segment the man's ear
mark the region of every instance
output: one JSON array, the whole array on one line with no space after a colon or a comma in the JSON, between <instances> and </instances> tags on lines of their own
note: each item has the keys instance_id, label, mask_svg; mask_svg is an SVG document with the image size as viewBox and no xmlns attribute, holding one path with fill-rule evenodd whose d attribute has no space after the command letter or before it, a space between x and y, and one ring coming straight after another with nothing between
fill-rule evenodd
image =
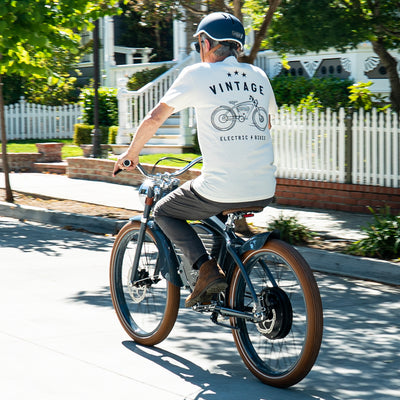
<instances>
[{"instance_id":1,"label":"man's ear","mask_svg":"<svg viewBox=\"0 0 400 400\"><path fill-rule=\"evenodd\" d=\"M206 45L206 49L208 52L211 48L211 41L210 43L209 39L204 39L205 47Z\"/></svg>"}]
</instances>

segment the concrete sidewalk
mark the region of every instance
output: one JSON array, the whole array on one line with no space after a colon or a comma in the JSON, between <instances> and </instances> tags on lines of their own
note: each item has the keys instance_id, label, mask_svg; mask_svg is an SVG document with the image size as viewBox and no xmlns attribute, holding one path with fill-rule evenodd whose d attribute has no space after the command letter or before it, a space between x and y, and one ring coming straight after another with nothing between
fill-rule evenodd
<instances>
[{"instance_id":1,"label":"concrete sidewalk","mask_svg":"<svg viewBox=\"0 0 400 400\"><path fill-rule=\"evenodd\" d=\"M73 200L102 205L141 211L143 207L138 198L138 188L105 182L76 179L70 179L64 175L56 175L36 173L10 173L10 181L12 189L19 192L43 195L56 198ZM272 205L248 220L256 226L265 227L272 220L282 215L287 216L295 216L300 223L317 233L338 240L342 239L357 240L363 237L362 227L366 226L373 221L372 215L349 213L339 211L297 208L284 206ZM399 264L307 248L299 248L314 270L333 273L391 284L400 285L400 268ZM0 201L0 215L20 219L25 219L47 224L84 228L91 232L103 233L105 232L114 233L123 222L104 218L84 216L75 214L63 213L31 207L12 205ZM4 174L0 172L0 188L4 188Z\"/></svg>"},{"instance_id":2,"label":"concrete sidewalk","mask_svg":"<svg viewBox=\"0 0 400 400\"><path fill-rule=\"evenodd\" d=\"M134 187L104 182L78 179L70 179L64 175L58 175L35 173L10 173L10 180L12 189L19 192L43 195L56 198L73 200L102 205L142 211L143 207L138 198L138 188ZM337 238L355 240L359 239L363 236L361 229L373 220L371 215L342 212L340 211L309 209L275 205L271 205L248 221L263 228L272 220L282 214L286 216L296 216L298 221L317 233ZM4 188L4 174L0 172L0 188Z\"/></svg>"}]
</instances>

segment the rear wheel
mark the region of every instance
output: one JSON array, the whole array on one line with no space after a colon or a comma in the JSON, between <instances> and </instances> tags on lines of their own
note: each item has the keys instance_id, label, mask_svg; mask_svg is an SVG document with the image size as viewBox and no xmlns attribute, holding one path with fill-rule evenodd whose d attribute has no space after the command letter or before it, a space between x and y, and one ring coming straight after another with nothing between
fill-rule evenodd
<instances>
[{"instance_id":1,"label":"rear wheel","mask_svg":"<svg viewBox=\"0 0 400 400\"><path fill-rule=\"evenodd\" d=\"M137 242L140 226L139 222L135 221L127 224L123 227L117 236L112 251L110 265L110 286L112 301L119 320L127 333L135 341L144 345L155 345L165 339L173 328L178 313L180 297L180 288L164 279L160 273L159 254L156 241L150 229L146 230L138 267L133 271L133 263L137 246Z\"/></svg>"},{"instance_id":2,"label":"rear wheel","mask_svg":"<svg viewBox=\"0 0 400 400\"><path fill-rule=\"evenodd\" d=\"M271 239L261 249L245 253L242 259L254 288L266 311L264 319L258 323L240 318L231 318L231 324L239 329L232 330L237 349L246 365L252 373L264 383L278 387L286 387L296 384L308 374L314 364L318 354L322 338L323 324L322 305L318 288L312 272L304 258L291 246L279 240ZM230 307L243 311L252 312L255 304L238 266L233 275L229 297Z\"/></svg>"}]
</instances>

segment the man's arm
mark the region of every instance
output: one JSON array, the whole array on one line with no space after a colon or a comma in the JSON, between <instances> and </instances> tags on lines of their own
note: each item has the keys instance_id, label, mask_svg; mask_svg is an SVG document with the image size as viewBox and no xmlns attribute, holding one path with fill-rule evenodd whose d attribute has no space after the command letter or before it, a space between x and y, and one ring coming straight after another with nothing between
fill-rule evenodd
<instances>
[{"instance_id":1,"label":"man's arm","mask_svg":"<svg viewBox=\"0 0 400 400\"><path fill-rule=\"evenodd\" d=\"M120 155L114 167L113 176L118 170L122 169L133 170L139 162L139 154L145 145L154 135L167 118L173 113L174 109L166 104L164 103L159 103L156 107L151 110L141 122L133 139L127 151ZM133 164L127 168L123 166L124 160L130 160Z\"/></svg>"}]
</instances>

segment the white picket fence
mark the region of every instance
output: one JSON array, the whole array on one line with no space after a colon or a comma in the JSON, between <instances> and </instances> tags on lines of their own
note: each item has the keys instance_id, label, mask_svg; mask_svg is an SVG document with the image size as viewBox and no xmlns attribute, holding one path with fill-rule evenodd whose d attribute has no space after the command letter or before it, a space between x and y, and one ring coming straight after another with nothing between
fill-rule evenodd
<instances>
[{"instance_id":1,"label":"white picket fence","mask_svg":"<svg viewBox=\"0 0 400 400\"><path fill-rule=\"evenodd\" d=\"M352 182L356 184L361 184L400 188L400 158L399 160L400 135L399 116L395 113L388 112L384 113L378 113L375 108L370 112L366 112L362 109L353 115L352 123Z\"/></svg>"},{"instance_id":2,"label":"white picket fence","mask_svg":"<svg viewBox=\"0 0 400 400\"><path fill-rule=\"evenodd\" d=\"M384 113L378 113L376 109L367 112L363 110L353 113L349 122L344 109L334 112L327 110L309 113L305 111L300 113L293 109L281 108L272 121L273 125L272 133L275 152L275 163L277 167L277 176L281 178L300 179L391 187L400 188L400 126L398 114L388 110ZM30 104L22 98L19 103L5 107L6 128L8 140L72 138L75 124L79 122L82 112L80 105L71 105L60 107L52 107ZM136 111L131 114L133 125L137 124L144 115L145 110L149 104L154 102L155 92L161 93L165 90L164 86L160 87L161 82L157 82L150 97L147 91L136 92Z\"/></svg>"},{"instance_id":3,"label":"white picket fence","mask_svg":"<svg viewBox=\"0 0 400 400\"><path fill-rule=\"evenodd\" d=\"M41 139L64 138L72 138L74 131L74 125L79 122L82 114L82 110L80 104L74 104L62 106L47 106L27 103L22 97L19 102L11 105L5 106L5 118L7 138L9 140Z\"/></svg>"},{"instance_id":4,"label":"white picket fence","mask_svg":"<svg viewBox=\"0 0 400 400\"><path fill-rule=\"evenodd\" d=\"M328 110L321 112L298 112L293 108L289 109L281 108L278 113L272 120L272 132L274 144L275 158L278 177L315 180L321 181L340 182L345 182L345 116L344 109L340 109L339 113Z\"/></svg>"},{"instance_id":5,"label":"white picket fence","mask_svg":"<svg viewBox=\"0 0 400 400\"><path fill-rule=\"evenodd\" d=\"M400 161L399 156L400 136L399 115L389 110L384 113L378 113L376 109L366 112L362 110L353 114L349 123L343 107L337 113L330 110L298 113L293 109L281 108L273 120L273 127L272 131L275 153L275 163L277 167L277 176L281 178L300 179L391 187L400 188Z\"/></svg>"}]
</instances>

